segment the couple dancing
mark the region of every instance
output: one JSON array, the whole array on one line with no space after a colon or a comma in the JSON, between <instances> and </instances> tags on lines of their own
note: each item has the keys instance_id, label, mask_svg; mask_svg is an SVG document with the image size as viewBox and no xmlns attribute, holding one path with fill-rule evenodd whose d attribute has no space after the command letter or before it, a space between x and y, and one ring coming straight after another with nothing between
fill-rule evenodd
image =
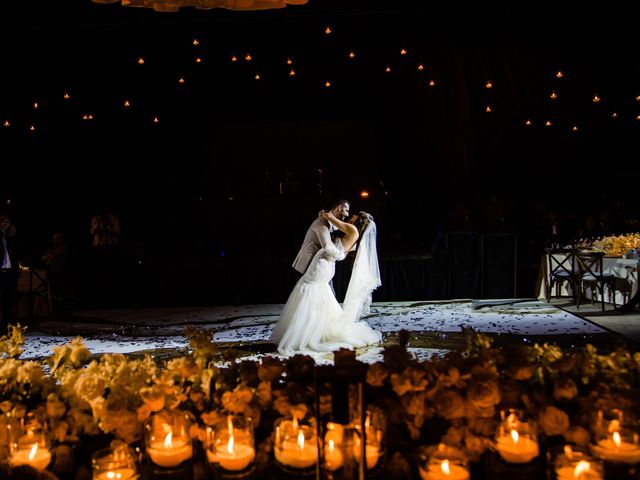
<instances>
[{"instance_id":1,"label":"couple dancing","mask_svg":"<svg viewBox=\"0 0 640 480\"><path fill-rule=\"evenodd\" d=\"M376 245L376 226L371 215L362 211L343 222L349 215L349 202L341 200L329 211L321 211L307 232L301 249L292 266L303 274L294 287L276 324L271 340L278 345L278 351L285 356L300 353L311 355L330 352L343 348L349 349L379 342L382 336L380 332L373 330L365 321L359 321L360 316L368 314L372 291L381 285ZM344 259L347 253L354 250L356 255L346 295L342 306L338 303L331 285L335 270L335 262ZM332 240L331 233L337 231L343 234Z\"/></svg>"}]
</instances>

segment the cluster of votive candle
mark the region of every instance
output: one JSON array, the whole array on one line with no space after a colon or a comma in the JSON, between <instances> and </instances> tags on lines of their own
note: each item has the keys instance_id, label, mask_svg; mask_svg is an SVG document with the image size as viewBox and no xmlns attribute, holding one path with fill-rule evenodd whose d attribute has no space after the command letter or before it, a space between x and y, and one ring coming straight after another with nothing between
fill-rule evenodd
<instances>
[{"instance_id":1,"label":"cluster of votive candle","mask_svg":"<svg viewBox=\"0 0 640 480\"><path fill-rule=\"evenodd\" d=\"M252 427L249 419L245 419L241 417L229 415L226 419L222 419L214 425L213 438L207 451L207 455L208 461L212 464L216 464L223 470L234 472L242 471L251 465L255 457L255 451Z\"/></svg>"},{"instance_id":2,"label":"cluster of votive candle","mask_svg":"<svg viewBox=\"0 0 640 480\"><path fill-rule=\"evenodd\" d=\"M335 471L342 467L345 461L345 455L352 455L358 464L362 456L362 443L359 434L360 429L358 425L348 426L346 427L337 423L329 422L327 425L327 432L324 437L325 459L325 468L330 471ZM367 414L365 422L365 427L366 437L364 453L367 469L373 469L377 464L382 453L380 447L382 439L382 431L374 429L371 424L371 415ZM345 450L351 447L351 451Z\"/></svg>"},{"instance_id":3,"label":"cluster of votive candle","mask_svg":"<svg viewBox=\"0 0 640 480\"><path fill-rule=\"evenodd\" d=\"M421 466L419 470L420 477L424 480L469 480L470 473L467 467L467 457L458 449L440 444L428 457L426 464Z\"/></svg>"}]
</instances>

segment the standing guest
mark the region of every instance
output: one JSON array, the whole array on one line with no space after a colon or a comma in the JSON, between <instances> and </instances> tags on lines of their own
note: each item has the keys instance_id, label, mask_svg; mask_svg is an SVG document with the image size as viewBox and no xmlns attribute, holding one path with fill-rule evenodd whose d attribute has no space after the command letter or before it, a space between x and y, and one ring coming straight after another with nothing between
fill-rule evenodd
<instances>
[{"instance_id":1,"label":"standing guest","mask_svg":"<svg viewBox=\"0 0 640 480\"><path fill-rule=\"evenodd\" d=\"M8 325L14 321L15 305L17 290L17 280L18 264L13 247L13 241L16 233L16 229L7 211L0 211L0 298L1 306L0 313L1 317L0 322L0 336L5 335L8 331Z\"/></svg>"}]
</instances>

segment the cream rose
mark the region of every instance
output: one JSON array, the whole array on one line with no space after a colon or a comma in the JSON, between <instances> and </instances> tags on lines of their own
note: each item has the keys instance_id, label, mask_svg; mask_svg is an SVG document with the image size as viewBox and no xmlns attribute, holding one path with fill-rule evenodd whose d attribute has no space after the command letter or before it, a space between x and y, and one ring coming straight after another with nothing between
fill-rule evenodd
<instances>
[{"instance_id":1,"label":"cream rose","mask_svg":"<svg viewBox=\"0 0 640 480\"><path fill-rule=\"evenodd\" d=\"M467 391L467 397L474 409L481 411L491 409L492 407L500 402L500 392L496 380L492 379L476 379L471 382Z\"/></svg>"},{"instance_id":2,"label":"cream rose","mask_svg":"<svg viewBox=\"0 0 640 480\"><path fill-rule=\"evenodd\" d=\"M94 399L103 395L105 388L105 383L97 374L83 373L77 380L74 386L74 391L77 396L86 401L90 402Z\"/></svg>"},{"instance_id":3,"label":"cream rose","mask_svg":"<svg viewBox=\"0 0 640 480\"><path fill-rule=\"evenodd\" d=\"M538 419L539 423L545 434L550 436L563 434L569 429L570 425L569 416L563 411L553 406L549 406L540 411Z\"/></svg>"},{"instance_id":4,"label":"cream rose","mask_svg":"<svg viewBox=\"0 0 640 480\"><path fill-rule=\"evenodd\" d=\"M444 418L448 420L464 416L464 400L457 390L449 389L444 389L437 392L434 398L434 402L437 413Z\"/></svg>"}]
</instances>

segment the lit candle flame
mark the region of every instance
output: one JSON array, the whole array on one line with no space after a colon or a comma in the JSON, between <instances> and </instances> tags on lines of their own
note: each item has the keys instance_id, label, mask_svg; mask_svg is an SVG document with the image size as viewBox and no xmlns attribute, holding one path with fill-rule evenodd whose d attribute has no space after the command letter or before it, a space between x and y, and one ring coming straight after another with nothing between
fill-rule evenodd
<instances>
[{"instance_id":1,"label":"lit candle flame","mask_svg":"<svg viewBox=\"0 0 640 480\"><path fill-rule=\"evenodd\" d=\"M227 450L229 454L233 454L234 452L234 436L232 435L230 435L227 447Z\"/></svg>"},{"instance_id":2,"label":"lit candle flame","mask_svg":"<svg viewBox=\"0 0 640 480\"><path fill-rule=\"evenodd\" d=\"M448 460L444 460L441 464L441 468L442 472L446 475L450 475L451 474L450 469L449 462Z\"/></svg>"},{"instance_id":3,"label":"lit candle flame","mask_svg":"<svg viewBox=\"0 0 640 480\"><path fill-rule=\"evenodd\" d=\"M229 435L232 436L233 434L233 426L232 419L231 415L228 415L227 420L227 426Z\"/></svg>"},{"instance_id":4,"label":"lit candle flame","mask_svg":"<svg viewBox=\"0 0 640 480\"><path fill-rule=\"evenodd\" d=\"M165 438L164 443L165 448L168 449L172 448L172 432L169 432Z\"/></svg>"},{"instance_id":5,"label":"lit candle flame","mask_svg":"<svg viewBox=\"0 0 640 480\"><path fill-rule=\"evenodd\" d=\"M38 444L36 443L34 443L33 447L32 447L28 456L28 458L30 461L34 459L36 455L38 448Z\"/></svg>"},{"instance_id":6,"label":"lit candle flame","mask_svg":"<svg viewBox=\"0 0 640 480\"><path fill-rule=\"evenodd\" d=\"M335 450L334 440L329 440L329 451L332 452Z\"/></svg>"},{"instance_id":7,"label":"lit candle flame","mask_svg":"<svg viewBox=\"0 0 640 480\"><path fill-rule=\"evenodd\" d=\"M517 444L519 440L519 435L517 431L515 430L511 430L511 436L514 443L515 444Z\"/></svg>"},{"instance_id":8,"label":"lit candle flame","mask_svg":"<svg viewBox=\"0 0 640 480\"><path fill-rule=\"evenodd\" d=\"M564 453L567 458L571 460L573 457L573 451L570 445L565 445L564 448Z\"/></svg>"},{"instance_id":9,"label":"lit candle flame","mask_svg":"<svg viewBox=\"0 0 640 480\"><path fill-rule=\"evenodd\" d=\"M614 443L617 446L615 447L620 447L621 445L621 438L619 432L615 431L617 432L613 432L612 438Z\"/></svg>"},{"instance_id":10,"label":"lit candle flame","mask_svg":"<svg viewBox=\"0 0 640 480\"><path fill-rule=\"evenodd\" d=\"M304 440L305 442L304 434L302 430L298 430L298 434L297 441L300 452L301 451L304 449Z\"/></svg>"},{"instance_id":11,"label":"lit candle flame","mask_svg":"<svg viewBox=\"0 0 640 480\"><path fill-rule=\"evenodd\" d=\"M590 463L586 461L580 461L577 465L574 471L574 478L581 478L587 474L590 470Z\"/></svg>"}]
</instances>

